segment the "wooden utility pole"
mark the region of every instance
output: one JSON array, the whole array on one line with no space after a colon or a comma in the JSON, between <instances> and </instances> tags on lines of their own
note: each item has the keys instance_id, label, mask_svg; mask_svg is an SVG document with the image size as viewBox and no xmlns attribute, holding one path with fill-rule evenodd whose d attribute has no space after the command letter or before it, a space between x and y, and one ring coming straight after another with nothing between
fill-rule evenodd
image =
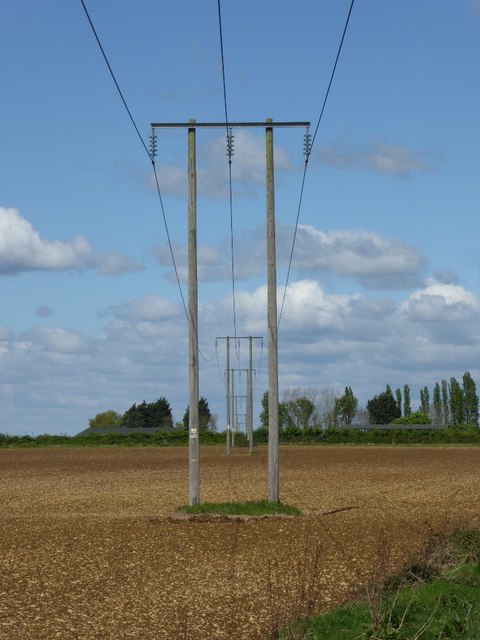
<instances>
[{"instance_id":1,"label":"wooden utility pole","mask_svg":"<svg viewBox=\"0 0 480 640\"><path fill-rule=\"evenodd\" d=\"M236 421L235 423L236 418L235 413L235 391L234 372L233 368L230 373L231 375L231 413L232 423L231 434L232 442L231 440L232 447L235 447L235 427Z\"/></svg>"},{"instance_id":2,"label":"wooden utility pole","mask_svg":"<svg viewBox=\"0 0 480 640\"><path fill-rule=\"evenodd\" d=\"M188 129L188 288L189 316L189 505L192 506L200 503L199 442L199 373L198 350L198 294L197 271L197 238L196 205L196 148L195 127L191 125ZM194 125L195 120L189 120L190 124Z\"/></svg>"},{"instance_id":3,"label":"wooden utility pole","mask_svg":"<svg viewBox=\"0 0 480 640\"><path fill-rule=\"evenodd\" d=\"M230 398L230 339L227 335L226 340L226 423L226 451L227 455L230 455L231 443L231 438L230 434L231 430Z\"/></svg>"},{"instance_id":4,"label":"wooden utility pole","mask_svg":"<svg viewBox=\"0 0 480 640\"><path fill-rule=\"evenodd\" d=\"M273 141L273 128L269 125L273 121L267 118L266 135L266 217L267 263L267 306L268 342L268 368L269 390L268 400L269 412L268 435L268 501L272 503L279 502L279 472L278 449L278 345L276 279L276 257L274 203L274 164Z\"/></svg>"},{"instance_id":5,"label":"wooden utility pole","mask_svg":"<svg viewBox=\"0 0 480 640\"><path fill-rule=\"evenodd\" d=\"M247 390L246 413L246 427L249 446L249 452L251 455L253 448L253 387L252 364L252 336L249 336L249 360L247 376Z\"/></svg>"}]
</instances>

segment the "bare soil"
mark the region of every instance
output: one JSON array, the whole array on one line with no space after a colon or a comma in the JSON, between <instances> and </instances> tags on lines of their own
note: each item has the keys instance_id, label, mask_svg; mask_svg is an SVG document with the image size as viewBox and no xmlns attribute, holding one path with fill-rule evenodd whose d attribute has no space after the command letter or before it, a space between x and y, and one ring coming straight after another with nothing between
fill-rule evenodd
<instances>
[{"instance_id":1,"label":"bare soil","mask_svg":"<svg viewBox=\"0 0 480 640\"><path fill-rule=\"evenodd\" d=\"M281 500L303 509L304 517L249 519L207 518L196 520L170 518L178 505L187 502L188 479L187 448L0 450L0 640L125 640L205 640L267 640L276 628L298 614L324 611L352 596L366 582L398 568L423 546L432 532L480 525L480 448L366 447L284 447L280 454ZM267 449L259 449L251 456L238 450L228 459L220 446L201 450L201 496L203 501L255 500L265 497L267 484Z\"/></svg>"}]
</instances>

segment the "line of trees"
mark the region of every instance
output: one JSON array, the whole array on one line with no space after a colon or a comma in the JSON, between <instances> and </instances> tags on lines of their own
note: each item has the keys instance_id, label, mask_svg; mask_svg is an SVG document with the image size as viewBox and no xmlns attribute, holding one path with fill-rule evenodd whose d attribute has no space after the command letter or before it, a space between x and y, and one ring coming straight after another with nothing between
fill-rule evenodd
<instances>
[{"instance_id":1,"label":"line of trees","mask_svg":"<svg viewBox=\"0 0 480 640\"><path fill-rule=\"evenodd\" d=\"M286 390L283 395L283 399L279 404L279 429L293 428L303 430L311 428L318 428L325 429L337 426L347 426L352 424L360 418L365 416L365 412L359 409L358 399L354 395L351 387L346 387L344 393L339 397L330 389L323 390L295 388ZM268 390L262 397L262 410L260 416L261 427L268 428Z\"/></svg>"},{"instance_id":2,"label":"line of trees","mask_svg":"<svg viewBox=\"0 0 480 640\"><path fill-rule=\"evenodd\" d=\"M365 409L361 407L350 386L345 388L343 395L337 395L330 389L294 388L286 390L279 405L279 429L325 429L360 424L389 424L393 423L432 424L439 426L471 424L479 426L479 401L474 380L468 371L463 374L461 384L453 377L434 384L432 395L426 386L420 390L420 403L417 410L412 410L411 390L408 384L403 385L403 389L397 388L394 393L388 384L385 390L367 401ZM261 427L268 428L268 390L263 394L260 418Z\"/></svg>"},{"instance_id":3,"label":"line of trees","mask_svg":"<svg viewBox=\"0 0 480 640\"><path fill-rule=\"evenodd\" d=\"M89 420L89 428L108 428L151 429L171 430L175 427L188 430L189 418L189 407L187 406L182 422L174 425L171 407L169 402L164 396L154 402L148 403L144 401L139 404L134 403L123 415L112 410L108 410L98 414ZM199 431L216 430L216 417L211 413L206 397L201 397L199 401Z\"/></svg>"},{"instance_id":4,"label":"line of trees","mask_svg":"<svg viewBox=\"0 0 480 640\"><path fill-rule=\"evenodd\" d=\"M468 371L463 374L461 383L454 378L435 383L431 394L427 385L420 390L420 403L417 411L412 411L411 391L408 383L393 392L389 384L383 391L367 401L365 409L361 407L351 388L346 386L342 395L335 394L332 389L292 388L285 390L282 400L279 404L279 428L300 430L345 427L356 424L389 424L393 422L430 423L439 426L470 424L479 426L479 401L474 380ZM166 398L162 397L151 403L133 404L123 415L111 410L98 414L88 422L91 428L124 427L133 429L146 428L169 430L173 428L188 430L189 410L187 405L182 421L174 425L170 404ZM201 432L216 431L216 416L211 413L207 399L202 396L199 401L199 428ZM264 428L268 428L268 390L263 394L259 425Z\"/></svg>"},{"instance_id":5,"label":"line of trees","mask_svg":"<svg viewBox=\"0 0 480 640\"><path fill-rule=\"evenodd\" d=\"M469 424L479 426L479 399L477 394L475 382L468 371L463 374L461 385L454 376L448 381L435 382L432 396L428 387L423 387L420 391L420 404L416 413L412 414L409 385L404 385L403 392L398 388L394 395L388 384L384 392L366 402L371 424L387 424L402 417L407 418L414 416L426 416L430 422L437 426Z\"/></svg>"}]
</instances>

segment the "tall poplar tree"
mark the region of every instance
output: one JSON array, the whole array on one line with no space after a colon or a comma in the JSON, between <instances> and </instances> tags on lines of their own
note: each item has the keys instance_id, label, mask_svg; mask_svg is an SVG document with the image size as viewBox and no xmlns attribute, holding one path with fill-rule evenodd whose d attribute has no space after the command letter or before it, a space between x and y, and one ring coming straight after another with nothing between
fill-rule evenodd
<instances>
[{"instance_id":1,"label":"tall poplar tree","mask_svg":"<svg viewBox=\"0 0 480 640\"><path fill-rule=\"evenodd\" d=\"M441 385L442 407L442 415L443 423L446 427L449 423L450 419L450 409L448 384L446 380L442 380Z\"/></svg>"},{"instance_id":2,"label":"tall poplar tree","mask_svg":"<svg viewBox=\"0 0 480 640\"><path fill-rule=\"evenodd\" d=\"M424 387L424 388L420 390L420 402L421 400L420 411L423 413L428 416L430 412L430 406L429 391L427 386Z\"/></svg>"},{"instance_id":3,"label":"tall poplar tree","mask_svg":"<svg viewBox=\"0 0 480 640\"><path fill-rule=\"evenodd\" d=\"M434 419L434 425L442 425L442 403L440 386L438 382L436 382L434 388L433 397Z\"/></svg>"},{"instance_id":4,"label":"tall poplar tree","mask_svg":"<svg viewBox=\"0 0 480 640\"><path fill-rule=\"evenodd\" d=\"M463 374L463 421L468 424L473 424L478 426L479 418L479 400L476 391L476 385L469 372L468 371Z\"/></svg>"},{"instance_id":5,"label":"tall poplar tree","mask_svg":"<svg viewBox=\"0 0 480 640\"><path fill-rule=\"evenodd\" d=\"M450 412L452 424L457 425L461 425L464 421L464 406L463 391L460 385L457 380L452 376L450 379L449 391L450 397Z\"/></svg>"},{"instance_id":6,"label":"tall poplar tree","mask_svg":"<svg viewBox=\"0 0 480 640\"><path fill-rule=\"evenodd\" d=\"M410 393L410 389L409 385L405 384L404 387L404 393L403 410L403 414L406 418L407 417L411 415L411 408Z\"/></svg>"},{"instance_id":7,"label":"tall poplar tree","mask_svg":"<svg viewBox=\"0 0 480 640\"><path fill-rule=\"evenodd\" d=\"M395 392L396 401L398 410L401 417L402 409L402 398L401 391L398 387Z\"/></svg>"}]
</instances>

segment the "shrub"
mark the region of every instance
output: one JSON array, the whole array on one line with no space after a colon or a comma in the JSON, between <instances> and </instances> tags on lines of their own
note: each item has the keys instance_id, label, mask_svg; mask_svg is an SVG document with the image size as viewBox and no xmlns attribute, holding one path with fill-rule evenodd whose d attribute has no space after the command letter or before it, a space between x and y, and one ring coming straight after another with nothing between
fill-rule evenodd
<instances>
[{"instance_id":1,"label":"shrub","mask_svg":"<svg viewBox=\"0 0 480 640\"><path fill-rule=\"evenodd\" d=\"M426 424L431 424L432 422L430 417L424 413L420 412L416 412L407 416L399 417L393 420L391 424L405 425Z\"/></svg>"},{"instance_id":2,"label":"shrub","mask_svg":"<svg viewBox=\"0 0 480 640\"><path fill-rule=\"evenodd\" d=\"M264 427L261 427L253 431L253 438L254 444L264 444L268 442L268 428Z\"/></svg>"}]
</instances>

